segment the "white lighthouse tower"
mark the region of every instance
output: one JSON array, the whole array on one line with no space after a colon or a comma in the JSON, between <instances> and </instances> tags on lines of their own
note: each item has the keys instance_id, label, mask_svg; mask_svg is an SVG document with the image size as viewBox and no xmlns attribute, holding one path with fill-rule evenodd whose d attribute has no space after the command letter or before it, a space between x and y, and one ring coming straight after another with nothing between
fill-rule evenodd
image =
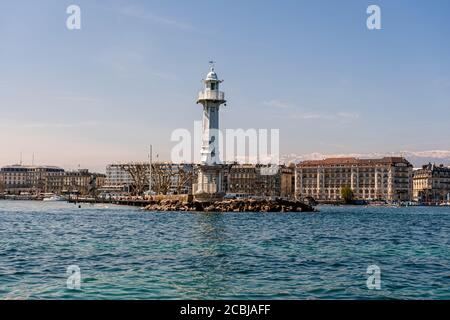
<instances>
[{"instance_id":1,"label":"white lighthouse tower","mask_svg":"<svg viewBox=\"0 0 450 320\"><path fill-rule=\"evenodd\" d=\"M219 90L220 84L224 80L219 80L214 68L212 65L210 71L207 75L205 80L203 80L204 86L203 90L199 92L197 103L202 105L203 109L202 130L201 162L197 184L194 188L195 194L201 194L218 195L222 193L222 181L223 177L219 151L219 110L221 105L226 103L224 92Z\"/></svg>"},{"instance_id":2,"label":"white lighthouse tower","mask_svg":"<svg viewBox=\"0 0 450 320\"><path fill-rule=\"evenodd\" d=\"M219 129L219 109L221 105L226 103L223 91L219 91L219 86L222 80L219 80L213 66L207 75L205 80L203 80L204 85L204 89L199 93L197 102L203 105L202 133L201 164L208 165L220 164L219 147L219 139L218 135Z\"/></svg>"}]
</instances>

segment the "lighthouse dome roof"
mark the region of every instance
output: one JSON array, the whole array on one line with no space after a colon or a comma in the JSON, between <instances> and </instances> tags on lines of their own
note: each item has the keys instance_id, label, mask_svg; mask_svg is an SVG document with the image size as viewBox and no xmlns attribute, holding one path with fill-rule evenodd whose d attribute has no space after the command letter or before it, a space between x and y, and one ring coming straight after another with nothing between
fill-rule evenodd
<instances>
[{"instance_id":1,"label":"lighthouse dome roof","mask_svg":"<svg viewBox=\"0 0 450 320\"><path fill-rule=\"evenodd\" d=\"M218 77L214 69L215 68L211 68L210 72L207 75L206 80L218 80Z\"/></svg>"}]
</instances>

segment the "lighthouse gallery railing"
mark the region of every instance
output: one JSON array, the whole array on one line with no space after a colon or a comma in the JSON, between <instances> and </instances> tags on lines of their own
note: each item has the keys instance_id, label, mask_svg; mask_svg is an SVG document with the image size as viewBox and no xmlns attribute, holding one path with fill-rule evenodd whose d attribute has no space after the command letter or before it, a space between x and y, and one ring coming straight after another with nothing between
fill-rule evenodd
<instances>
[{"instance_id":1,"label":"lighthouse gallery railing","mask_svg":"<svg viewBox=\"0 0 450 320\"><path fill-rule=\"evenodd\" d=\"M211 91L205 90L207 91L200 91L198 96L198 100L218 100L222 101L225 100L225 96L224 92L220 91Z\"/></svg>"}]
</instances>

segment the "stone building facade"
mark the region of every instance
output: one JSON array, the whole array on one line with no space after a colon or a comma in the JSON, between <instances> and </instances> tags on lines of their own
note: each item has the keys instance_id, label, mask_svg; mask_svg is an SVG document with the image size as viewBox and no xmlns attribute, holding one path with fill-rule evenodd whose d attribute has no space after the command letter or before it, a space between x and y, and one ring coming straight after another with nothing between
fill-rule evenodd
<instances>
[{"instance_id":1,"label":"stone building facade","mask_svg":"<svg viewBox=\"0 0 450 320\"><path fill-rule=\"evenodd\" d=\"M227 177L227 194L234 194L241 197L248 197L252 196L263 197L275 197L292 198L293 194L294 184L293 180L294 176L294 169L282 166L273 166L258 164L233 164L230 168Z\"/></svg>"},{"instance_id":2,"label":"stone building facade","mask_svg":"<svg viewBox=\"0 0 450 320\"><path fill-rule=\"evenodd\" d=\"M424 165L421 169L413 171L413 200L416 201L426 203L450 203L450 168L443 165L437 165L429 163L428 165Z\"/></svg>"},{"instance_id":3,"label":"stone building facade","mask_svg":"<svg viewBox=\"0 0 450 320\"><path fill-rule=\"evenodd\" d=\"M97 188L103 185L105 180L105 175L96 173L90 173L87 169L83 169L76 171L65 171L61 168L52 166L35 166L13 165L11 166L6 166L0 169L0 187L1 191L10 194L32 193L30 194L51 193L59 194L64 193L74 193L87 194L93 188Z\"/></svg>"},{"instance_id":4,"label":"stone building facade","mask_svg":"<svg viewBox=\"0 0 450 320\"><path fill-rule=\"evenodd\" d=\"M103 186L105 182L106 175L98 173L93 173L86 169L81 169L74 171L66 171L63 177L61 193L70 193L86 195L91 193L95 190L97 190Z\"/></svg>"},{"instance_id":5,"label":"stone building facade","mask_svg":"<svg viewBox=\"0 0 450 320\"><path fill-rule=\"evenodd\" d=\"M406 159L399 157L386 157L379 159L335 158L331 158L323 160L306 161L302 162L297 165L295 174L296 198L301 199L311 197L318 201L341 201L341 192L344 187L349 187L353 192L355 200L378 200L390 202L396 202L411 201L412 197L412 166Z\"/></svg>"},{"instance_id":6,"label":"stone building facade","mask_svg":"<svg viewBox=\"0 0 450 320\"><path fill-rule=\"evenodd\" d=\"M0 170L0 183L2 191L9 194L18 194L26 192L31 193L35 193L56 192L61 189L62 183L61 177L64 175L64 169L52 166L37 166L15 165L2 167Z\"/></svg>"}]
</instances>

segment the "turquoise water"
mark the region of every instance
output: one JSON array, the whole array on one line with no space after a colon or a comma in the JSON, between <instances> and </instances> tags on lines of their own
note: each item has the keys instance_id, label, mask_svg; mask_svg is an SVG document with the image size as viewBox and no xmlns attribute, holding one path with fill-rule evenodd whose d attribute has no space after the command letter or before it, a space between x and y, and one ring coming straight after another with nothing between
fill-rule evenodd
<instances>
[{"instance_id":1,"label":"turquoise water","mask_svg":"<svg viewBox=\"0 0 450 320\"><path fill-rule=\"evenodd\" d=\"M0 298L7 299L315 299L390 299L404 298L450 299L450 208L413 208L320 207L321 213L266 214L231 214L155 213L127 207L83 205L81 209L72 204L40 202L0 201ZM78 265L81 271L81 290L71 290L66 287L66 268L71 265ZM374 264L381 268L381 290L368 290L366 284L368 266Z\"/></svg>"}]
</instances>

